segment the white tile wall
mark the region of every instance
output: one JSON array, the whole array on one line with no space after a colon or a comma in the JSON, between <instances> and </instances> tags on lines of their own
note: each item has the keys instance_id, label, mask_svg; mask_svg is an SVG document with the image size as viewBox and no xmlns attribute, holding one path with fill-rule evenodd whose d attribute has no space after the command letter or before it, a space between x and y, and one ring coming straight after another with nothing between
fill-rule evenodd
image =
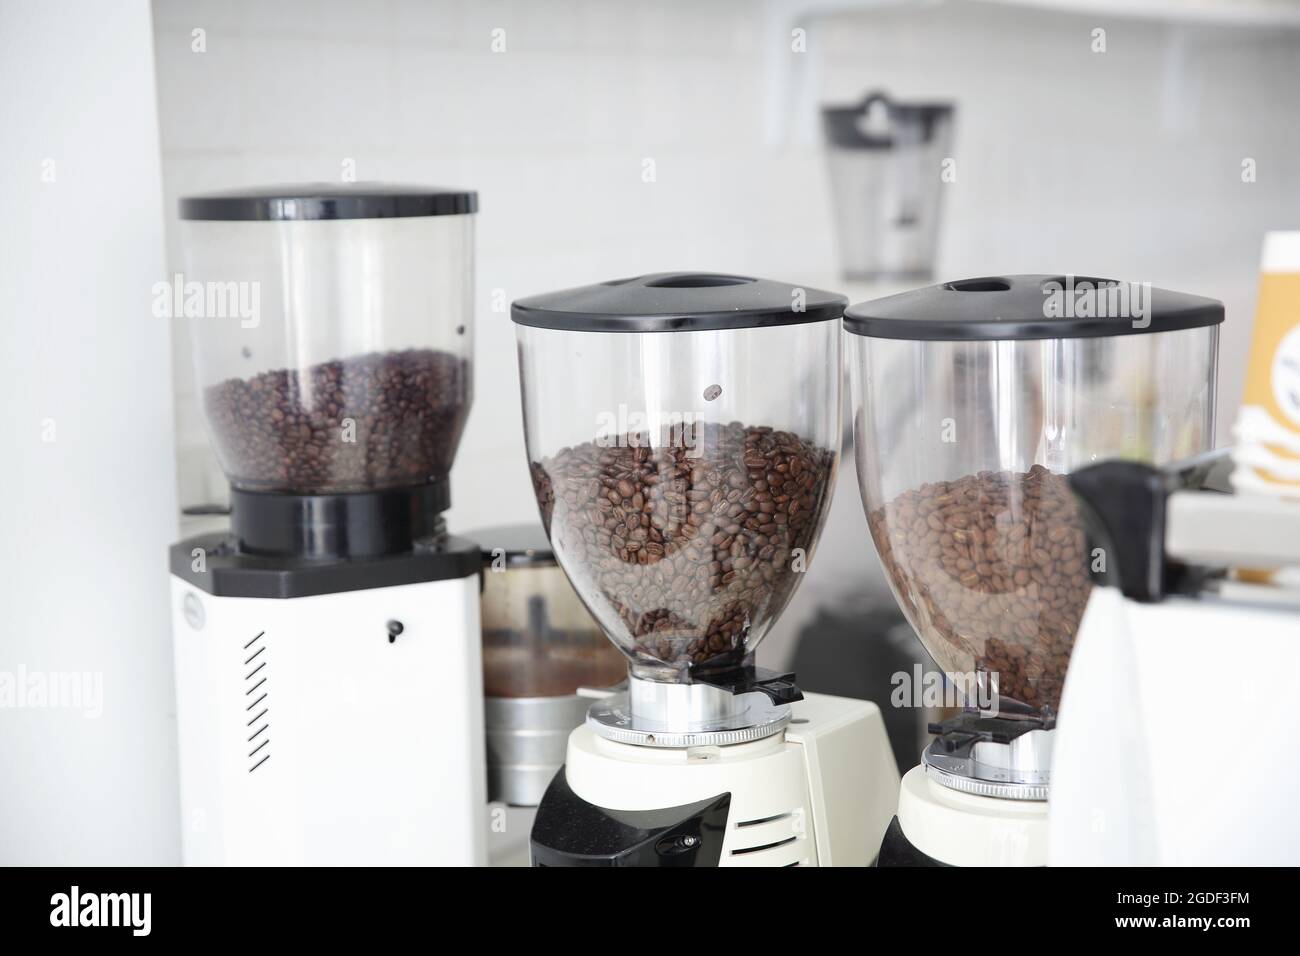
<instances>
[{"instance_id":1,"label":"white tile wall","mask_svg":"<svg viewBox=\"0 0 1300 956\"><path fill-rule=\"evenodd\" d=\"M696 268L764 274L814 284L836 284L826 183L816 143L767 144L765 120L782 104L769 101L766 68L789 49L789 34L774 5L735 0L606 0L451 2L158 2L154 4L166 202L193 190L260 182L339 178L342 161L353 158L361 178L463 185L480 190L476 403L453 477L453 528L534 518L520 431L513 334L507 315L490 311L492 290L517 295L657 269ZM1236 409L1263 230L1300 227L1300 127L1294 121L1300 77L1300 39L1292 31L1195 27L969 3L901 5L839 14L810 24L811 95L795 109L813 110L818 99L851 101L877 86L904 98L941 97L958 103L958 181L948 187L941 275L1031 271L1110 274L1222 297L1230 307L1223 354L1224 422ZM818 602L864 586L881 586L849 466L843 470L835 515L811 574L769 645L772 664L788 652L788 637ZM220 495L185 374L187 344L177 340L183 502ZM1089 52L1092 27L1107 28L1108 53ZM1257 159L1259 182L1240 183L1240 160ZM191 29L206 29L208 52L190 53ZM657 182L641 182L642 159L656 160ZM490 51L496 28L505 29L506 53Z\"/></svg>"}]
</instances>

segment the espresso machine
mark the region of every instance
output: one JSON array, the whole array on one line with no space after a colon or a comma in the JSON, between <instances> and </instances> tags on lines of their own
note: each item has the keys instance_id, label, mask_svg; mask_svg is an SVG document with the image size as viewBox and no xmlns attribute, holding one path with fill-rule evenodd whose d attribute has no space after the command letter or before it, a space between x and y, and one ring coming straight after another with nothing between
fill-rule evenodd
<instances>
[{"instance_id":1,"label":"espresso machine","mask_svg":"<svg viewBox=\"0 0 1300 956\"><path fill-rule=\"evenodd\" d=\"M1048 854L1048 800L1053 788L1052 758L1066 668L1091 587L1090 572L1108 556L1089 547L1068 474L1105 458L1163 464L1206 451L1213 446L1220 302L1108 279L1022 274L949 282L853 306L844 315L854 396L856 461L862 498L874 543L892 591L962 712L929 728L934 738L902 781L897 812L879 853L880 865L1044 865Z\"/></svg>"},{"instance_id":2,"label":"espresso machine","mask_svg":"<svg viewBox=\"0 0 1300 956\"><path fill-rule=\"evenodd\" d=\"M449 506L449 474L472 399L474 192L448 189L313 184L190 196L180 202L186 270L184 283L203 417L230 488L230 530L180 541L170 551L184 855L187 865L479 864L486 862L486 809L479 609L479 546L448 535L442 515Z\"/></svg>"},{"instance_id":3,"label":"espresso machine","mask_svg":"<svg viewBox=\"0 0 1300 956\"><path fill-rule=\"evenodd\" d=\"M756 278L709 273L663 273L621 279L515 301L511 315L517 326L526 441L534 489L556 558L591 615L627 662L627 688L599 696L568 740L565 763L542 796L530 838L534 866L758 866L863 865L872 861L895 806L898 778L878 707L871 703L802 693L789 673L772 673L754 665L754 650L781 614L810 563L837 474L840 421L840 295Z\"/></svg>"}]
</instances>

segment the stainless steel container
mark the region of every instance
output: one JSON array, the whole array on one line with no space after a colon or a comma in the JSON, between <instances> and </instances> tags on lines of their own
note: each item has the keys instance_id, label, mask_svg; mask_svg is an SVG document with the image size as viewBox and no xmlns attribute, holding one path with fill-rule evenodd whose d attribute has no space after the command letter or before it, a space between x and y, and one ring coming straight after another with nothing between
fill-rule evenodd
<instances>
[{"instance_id":1,"label":"stainless steel container","mask_svg":"<svg viewBox=\"0 0 1300 956\"><path fill-rule=\"evenodd\" d=\"M591 701L576 694L579 687L604 687L620 682L626 675L625 659L604 637L562 572L539 524L488 529L469 535L481 545L484 563L484 582L481 601L483 644L486 745L489 799L517 806L535 806L564 760L568 734L582 722Z\"/></svg>"}]
</instances>

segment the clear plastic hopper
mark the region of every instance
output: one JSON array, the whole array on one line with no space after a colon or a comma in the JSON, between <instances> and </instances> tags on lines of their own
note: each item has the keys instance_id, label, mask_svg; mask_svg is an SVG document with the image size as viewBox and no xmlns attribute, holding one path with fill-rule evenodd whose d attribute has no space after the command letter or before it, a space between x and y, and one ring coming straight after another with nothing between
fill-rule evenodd
<instances>
[{"instance_id":1,"label":"clear plastic hopper","mask_svg":"<svg viewBox=\"0 0 1300 956\"><path fill-rule=\"evenodd\" d=\"M473 214L478 206L474 192L417 187L311 184L191 196L181 201L185 252L184 311L190 318L195 363L204 417L220 463L234 488L242 491L305 494L382 491L446 479L450 470L472 399Z\"/></svg>"},{"instance_id":2,"label":"clear plastic hopper","mask_svg":"<svg viewBox=\"0 0 1300 956\"><path fill-rule=\"evenodd\" d=\"M1093 462L1118 457L1159 464L1190 456L1213 447L1218 329L1223 306L1210 299L1109 280L1036 275L986 278L942 284L854 306L845 313L846 345L852 374L856 458L861 494L876 549L896 599L930 655L973 706L1050 715L1057 710L1073 641L1090 592L1090 570L1107 556L1090 552L1066 475Z\"/></svg>"},{"instance_id":3,"label":"clear plastic hopper","mask_svg":"<svg viewBox=\"0 0 1300 956\"><path fill-rule=\"evenodd\" d=\"M765 280L717 274L677 273L640 276L515 302L527 447L537 501L559 563L603 631L629 660L633 678L659 685L721 680L739 694L745 690L724 676L751 663L753 652L787 604L811 558L835 481L840 393L839 356L842 297ZM671 710L676 704L646 702L643 706Z\"/></svg>"}]
</instances>

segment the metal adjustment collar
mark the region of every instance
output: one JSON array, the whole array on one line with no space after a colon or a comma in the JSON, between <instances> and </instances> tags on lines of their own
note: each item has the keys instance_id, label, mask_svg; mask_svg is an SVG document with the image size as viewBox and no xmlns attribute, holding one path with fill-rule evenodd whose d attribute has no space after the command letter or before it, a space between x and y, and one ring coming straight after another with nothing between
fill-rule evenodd
<instances>
[{"instance_id":1,"label":"metal adjustment collar","mask_svg":"<svg viewBox=\"0 0 1300 956\"><path fill-rule=\"evenodd\" d=\"M681 684L648 680L629 676L628 690L599 700L588 711L587 722L598 736L615 742L645 746L672 748L728 745L759 740L780 732L791 721L790 705L777 700L800 699L785 692L774 697L771 691L759 684L740 684L735 690L706 683Z\"/></svg>"},{"instance_id":2,"label":"metal adjustment collar","mask_svg":"<svg viewBox=\"0 0 1300 956\"><path fill-rule=\"evenodd\" d=\"M982 717L977 714L963 714L930 727L937 736L923 752L922 759L928 777L948 788L980 796L1019 800L1044 801L1049 797L1050 767L1054 722L1049 720Z\"/></svg>"}]
</instances>

